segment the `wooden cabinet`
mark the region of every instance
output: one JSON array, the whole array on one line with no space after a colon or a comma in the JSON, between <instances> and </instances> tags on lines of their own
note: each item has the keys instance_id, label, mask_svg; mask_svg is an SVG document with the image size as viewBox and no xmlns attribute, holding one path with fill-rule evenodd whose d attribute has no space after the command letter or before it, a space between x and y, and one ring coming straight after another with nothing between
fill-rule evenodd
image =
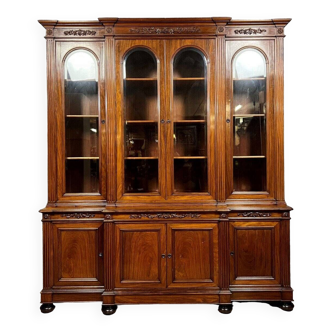
<instances>
[{"instance_id":1,"label":"wooden cabinet","mask_svg":"<svg viewBox=\"0 0 332 332\"><path fill-rule=\"evenodd\" d=\"M103 314L113 314L119 304L162 303L204 303L219 304L220 313L230 313L234 301L266 301L289 311L293 308L293 291L290 285L290 207L286 204L284 195L283 116L283 51L284 30L290 19L240 21L225 17L187 19L125 19L101 18L95 21L68 22L44 20L40 21L46 30L47 59L48 131L48 204L42 211L43 231L44 275L41 312L52 312L55 302L80 301L102 301Z\"/></svg>"},{"instance_id":2,"label":"wooden cabinet","mask_svg":"<svg viewBox=\"0 0 332 332\"><path fill-rule=\"evenodd\" d=\"M54 286L103 286L103 223L78 223L54 224Z\"/></svg>"},{"instance_id":3,"label":"wooden cabinet","mask_svg":"<svg viewBox=\"0 0 332 332\"><path fill-rule=\"evenodd\" d=\"M279 222L263 221L240 221L230 223L230 249L231 253L230 268L230 285L280 285L280 226Z\"/></svg>"},{"instance_id":4,"label":"wooden cabinet","mask_svg":"<svg viewBox=\"0 0 332 332\"><path fill-rule=\"evenodd\" d=\"M218 237L217 224L193 224L172 223L168 224L115 224L115 231L115 283L115 287L129 288L136 287L152 289L158 287L209 287L218 286Z\"/></svg>"}]
</instances>

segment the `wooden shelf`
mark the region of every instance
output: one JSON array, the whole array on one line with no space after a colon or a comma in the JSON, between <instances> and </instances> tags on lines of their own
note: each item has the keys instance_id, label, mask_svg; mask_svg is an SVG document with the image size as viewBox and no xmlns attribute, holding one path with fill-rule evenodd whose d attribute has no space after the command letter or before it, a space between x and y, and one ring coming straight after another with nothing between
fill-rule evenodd
<instances>
[{"instance_id":1,"label":"wooden shelf","mask_svg":"<svg viewBox=\"0 0 332 332\"><path fill-rule=\"evenodd\" d=\"M125 157L125 160L154 160L158 159L158 157Z\"/></svg>"},{"instance_id":2,"label":"wooden shelf","mask_svg":"<svg viewBox=\"0 0 332 332\"><path fill-rule=\"evenodd\" d=\"M97 118L100 116L98 115L66 115L67 118Z\"/></svg>"},{"instance_id":3,"label":"wooden shelf","mask_svg":"<svg viewBox=\"0 0 332 332\"><path fill-rule=\"evenodd\" d=\"M124 78L125 81L157 81L157 78Z\"/></svg>"},{"instance_id":4,"label":"wooden shelf","mask_svg":"<svg viewBox=\"0 0 332 332\"><path fill-rule=\"evenodd\" d=\"M175 156L174 159L207 159L207 156Z\"/></svg>"},{"instance_id":5,"label":"wooden shelf","mask_svg":"<svg viewBox=\"0 0 332 332\"><path fill-rule=\"evenodd\" d=\"M205 79L205 77L183 77L179 78L173 78L174 81L204 81Z\"/></svg>"},{"instance_id":6,"label":"wooden shelf","mask_svg":"<svg viewBox=\"0 0 332 332\"><path fill-rule=\"evenodd\" d=\"M67 160L97 160L100 158L98 157L66 157Z\"/></svg>"},{"instance_id":7,"label":"wooden shelf","mask_svg":"<svg viewBox=\"0 0 332 332\"><path fill-rule=\"evenodd\" d=\"M156 125L157 121L151 120L126 120L125 123L128 124L153 124L155 123Z\"/></svg>"},{"instance_id":8,"label":"wooden shelf","mask_svg":"<svg viewBox=\"0 0 332 332\"><path fill-rule=\"evenodd\" d=\"M173 122L175 123L206 123L206 120L177 120L175 121Z\"/></svg>"},{"instance_id":9,"label":"wooden shelf","mask_svg":"<svg viewBox=\"0 0 332 332\"><path fill-rule=\"evenodd\" d=\"M233 114L234 117L264 117L267 115L265 114Z\"/></svg>"},{"instance_id":10,"label":"wooden shelf","mask_svg":"<svg viewBox=\"0 0 332 332\"><path fill-rule=\"evenodd\" d=\"M260 159L265 158L267 157L265 156L233 156L234 159L255 159L262 158Z\"/></svg>"}]
</instances>

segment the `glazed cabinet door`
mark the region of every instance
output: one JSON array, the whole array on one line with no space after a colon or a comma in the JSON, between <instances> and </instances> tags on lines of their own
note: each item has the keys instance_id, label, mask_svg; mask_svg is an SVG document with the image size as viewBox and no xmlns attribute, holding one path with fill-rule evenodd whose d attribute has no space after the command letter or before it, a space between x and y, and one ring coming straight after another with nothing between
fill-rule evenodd
<instances>
[{"instance_id":1,"label":"glazed cabinet door","mask_svg":"<svg viewBox=\"0 0 332 332\"><path fill-rule=\"evenodd\" d=\"M226 158L226 197L231 199L270 198L275 198L275 179L276 173L274 169L276 163L274 149L274 91L274 40L253 40L239 41L231 40L226 42Z\"/></svg>"},{"instance_id":2,"label":"glazed cabinet door","mask_svg":"<svg viewBox=\"0 0 332 332\"><path fill-rule=\"evenodd\" d=\"M166 287L166 227L162 224L115 224L115 288L155 288Z\"/></svg>"},{"instance_id":3,"label":"glazed cabinet door","mask_svg":"<svg viewBox=\"0 0 332 332\"><path fill-rule=\"evenodd\" d=\"M116 59L117 103L117 199L124 201L160 201L165 199L165 140L164 125L165 121L164 102L164 42L160 40L118 40L115 45Z\"/></svg>"},{"instance_id":4,"label":"glazed cabinet door","mask_svg":"<svg viewBox=\"0 0 332 332\"><path fill-rule=\"evenodd\" d=\"M56 50L57 80L58 88L55 92L59 98L50 101L59 104L55 105L57 119L56 128L57 150L57 173L56 186L59 200L101 200L106 199L106 172L105 168L106 154L106 146L104 72L104 64L103 60L104 46L103 42L72 42L65 41L56 43Z\"/></svg>"},{"instance_id":5,"label":"glazed cabinet door","mask_svg":"<svg viewBox=\"0 0 332 332\"><path fill-rule=\"evenodd\" d=\"M167 119L165 125L167 132L167 199L176 201L191 200L210 200L215 197L214 152L214 87L215 77L214 73L215 59L215 40L211 39L206 40L202 39L179 39L166 41L166 65L167 97L166 101Z\"/></svg>"},{"instance_id":6,"label":"glazed cabinet door","mask_svg":"<svg viewBox=\"0 0 332 332\"><path fill-rule=\"evenodd\" d=\"M167 225L167 281L168 287L218 287L218 228L216 223L186 224L173 223Z\"/></svg>"},{"instance_id":7,"label":"glazed cabinet door","mask_svg":"<svg viewBox=\"0 0 332 332\"><path fill-rule=\"evenodd\" d=\"M103 286L103 225L100 221L94 223L62 223L54 224L54 282L55 286Z\"/></svg>"},{"instance_id":8,"label":"glazed cabinet door","mask_svg":"<svg viewBox=\"0 0 332 332\"><path fill-rule=\"evenodd\" d=\"M230 285L280 285L280 223L272 221L238 221L230 223Z\"/></svg>"}]
</instances>

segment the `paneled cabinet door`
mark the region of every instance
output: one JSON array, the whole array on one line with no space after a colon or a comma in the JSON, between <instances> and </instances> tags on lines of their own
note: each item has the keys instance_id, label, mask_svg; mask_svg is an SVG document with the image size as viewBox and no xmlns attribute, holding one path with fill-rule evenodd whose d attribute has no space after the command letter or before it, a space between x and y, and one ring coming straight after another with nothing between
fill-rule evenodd
<instances>
[{"instance_id":1,"label":"paneled cabinet door","mask_svg":"<svg viewBox=\"0 0 332 332\"><path fill-rule=\"evenodd\" d=\"M272 221L239 221L230 223L230 285L275 285L280 284L280 223Z\"/></svg>"},{"instance_id":2,"label":"paneled cabinet door","mask_svg":"<svg viewBox=\"0 0 332 332\"><path fill-rule=\"evenodd\" d=\"M54 284L57 286L103 286L103 224L99 222L95 223L80 223L54 224Z\"/></svg>"},{"instance_id":3,"label":"paneled cabinet door","mask_svg":"<svg viewBox=\"0 0 332 332\"><path fill-rule=\"evenodd\" d=\"M134 287L139 288L147 288L166 287L166 226L161 224L115 224L115 287L130 288Z\"/></svg>"},{"instance_id":4,"label":"paneled cabinet door","mask_svg":"<svg viewBox=\"0 0 332 332\"><path fill-rule=\"evenodd\" d=\"M200 224L168 224L167 235L167 281L168 287L218 287L218 228L216 223Z\"/></svg>"}]
</instances>

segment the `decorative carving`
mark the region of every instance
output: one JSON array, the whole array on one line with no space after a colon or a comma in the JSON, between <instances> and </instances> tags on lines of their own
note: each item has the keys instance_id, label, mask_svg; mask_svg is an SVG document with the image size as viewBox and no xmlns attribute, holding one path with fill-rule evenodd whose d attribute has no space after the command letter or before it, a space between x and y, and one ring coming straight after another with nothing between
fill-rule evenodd
<instances>
[{"instance_id":1,"label":"decorative carving","mask_svg":"<svg viewBox=\"0 0 332 332\"><path fill-rule=\"evenodd\" d=\"M141 213L143 214L134 214L130 215L130 219L137 219L146 218L153 219L157 218L159 219L163 219L180 218L180 219L188 217L193 218L198 218L202 215L198 214L190 213L183 214L173 213L163 213L151 214L147 214Z\"/></svg>"},{"instance_id":2,"label":"decorative carving","mask_svg":"<svg viewBox=\"0 0 332 332\"><path fill-rule=\"evenodd\" d=\"M47 29L46 31L46 35L49 36L51 36L53 34L53 30L51 29Z\"/></svg>"},{"instance_id":3,"label":"decorative carving","mask_svg":"<svg viewBox=\"0 0 332 332\"><path fill-rule=\"evenodd\" d=\"M110 218L111 220L111 215L109 214L105 214L105 219L109 220Z\"/></svg>"},{"instance_id":4,"label":"decorative carving","mask_svg":"<svg viewBox=\"0 0 332 332\"><path fill-rule=\"evenodd\" d=\"M220 218L227 218L227 214L222 214L221 213Z\"/></svg>"},{"instance_id":5,"label":"decorative carving","mask_svg":"<svg viewBox=\"0 0 332 332\"><path fill-rule=\"evenodd\" d=\"M277 34L281 34L285 31L284 30L283 28L278 28L277 32L279 33Z\"/></svg>"},{"instance_id":6,"label":"decorative carving","mask_svg":"<svg viewBox=\"0 0 332 332\"><path fill-rule=\"evenodd\" d=\"M195 33L199 33L201 32L200 28L196 27L172 27L174 28L166 27L162 27L158 28L152 27L144 27L142 28L132 28L129 30L131 33L146 34L178 34Z\"/></svg>"},{"instance_id":7,"label":"decorative carving","mask_svg":"<svg viewBox=\"0 0 332 332\"><path fill-rule=\"evenodd\" d=\"M95 214L85 213L66 213L68 214L63 214L60 216L65 217L68 219L71 218L79 219L82 218L91 218L95 217Z\"/></svg>"},{"instance_id":8,"label":"decorative carving","mask_svg":"<svg viewBox=\"0 0 332 332\"><path fill-rule=\"evenodd\" d=\"M284 212L282 216L284 217L288 217L289 215L289 213L288 212Z\"/></svg>"},{"instance_id":9,"label":"decorative carving","mask_svg":"<svg viewBox=\"0 0 332 332\"><path fill-rule=\"evenodd\" d=\"M92 36L96 35L96 31L88 30L84 30L78 29L80 30L72 30L64 31L65 36L66 35L81 36L87 36L92 35Z\"/></svg>"},{"instance_id":10,"label":"decorative carving","mask_svg":"<svg viewBox=\"0 0 332 332\"><path fill-rule=\"evenodd\" d=\"M243 213L238 213L238 216L247 217L268 217L272 215L270 213L254 212L245 212Z\"/></svg>"},{"instance_id":11,"label":"decorative carving","mask_svg":"<svg viewBox=\"0 0 332 332\"><path fill-rule=\"evenodd\" d=\"M43 217L45 219L49 219L49 214L44 214Z\"/></svg>"},{"instance_id":12,"label":"decorative carving","mask_svg":"<svg viewBox=\"0 0 332 332\"><path fill-rule=\"evenodd\" d=\"M110 27L106 28L106 32L109 33L113 32L112 31L112 29L113 28Z\"/></svg>"},{"instance_id":13,"label":"decorative carving","mask_svg":"<svg viewBox=\"0 0 332 332\"><path fill-rule=\"evenodd\" d=\"M257 34L262 34L262 33L267 31L264 29L259 29L261 28L256 29L249 28L245 29L235 30L235 34L254 35L252 34L256 35Z\"/></svg>"},{"instance_id":14,"label":"decorative carving","mask_svg":"<svg viewBox=\"0 0 332 332\"><path fill-rule=\"evenodd\" d=\"M220 32L220 33L224 31L224 28L222 27L218 27L218 32Z\"/></svg>"}]
</instances>

